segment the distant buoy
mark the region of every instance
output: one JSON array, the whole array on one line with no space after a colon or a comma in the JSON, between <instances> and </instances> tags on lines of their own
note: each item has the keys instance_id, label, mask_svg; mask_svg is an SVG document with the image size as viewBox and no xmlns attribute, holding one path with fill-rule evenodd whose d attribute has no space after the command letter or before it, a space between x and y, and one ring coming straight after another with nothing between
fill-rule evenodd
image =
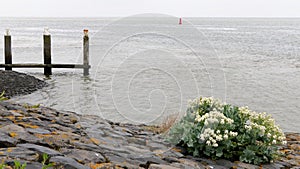
<instances>
[{"instance_id":1,"label":"distant buoy","mask_svg":"<svg viewBox=\"0 0 300 169\"><path fill-rule=\"evenodd\" d=\"M179 18L179 25L183 24L182 23L182 18Z\"/></svg>"}]
</instances>

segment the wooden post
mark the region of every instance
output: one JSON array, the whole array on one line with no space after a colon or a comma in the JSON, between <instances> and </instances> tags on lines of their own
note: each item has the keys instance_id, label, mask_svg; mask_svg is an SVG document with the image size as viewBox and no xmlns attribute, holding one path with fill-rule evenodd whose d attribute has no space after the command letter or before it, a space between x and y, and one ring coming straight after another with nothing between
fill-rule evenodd
<instances>
[{"instance_id":1,"label":"wooden post","mask_svg":"<svg viewBox=\"0 0 300 169\"><path fill-rule=\"evenodd\" d=\"M88 30L85 29L84 31L83 44L83 62L84 68L83 72L84 76L90 75L89 74L89 41Z\"/></svg>"},{"instance_id":2,"label":"wooden post","mask_svg":"<svg viewBox=\"0 0 300 169\"><path fill-rule=\"evenodd\" d=\"M12 58L11 43L11 37L9 29L8 30L7 28L6 33L4 37L4 42L5 58L5 64L12 64ZM12 70L12 67L5 67L5 70Z\"/></svg>"},{"instance_id":3,"label":"wooden post","mask_svg":"<svg viewBox=\"0 0 300 169\"><path fill-rule=\"evenodd\" d=\"M51 36L47 28L45 28L44 33L43 39L44 41L44 64L51 64ZM44 76L45 74L47 76L52 75L52 68L50 67L44 67Z\"/></svg>"}]
</instances>

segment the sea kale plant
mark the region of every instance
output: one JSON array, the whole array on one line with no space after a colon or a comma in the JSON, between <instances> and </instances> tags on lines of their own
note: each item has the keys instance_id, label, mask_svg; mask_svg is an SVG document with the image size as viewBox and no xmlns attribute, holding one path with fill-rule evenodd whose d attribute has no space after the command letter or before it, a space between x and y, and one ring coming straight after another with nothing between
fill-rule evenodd
<instances>
[{"instance_id":1,"label":"sea kale plant","mask_svg":"<svg viewBox=\"0 0 300 169\"><path fill-rule=\"evenodd\" d=\"M214 159L220 159L218 158L228 159L233 161L238 160L249 163L256 164L268 163L274 161L280 154L278 149L279 145L286 144L285 135L270 116L265 113L259 113L252 111L246 107L241 107L233 106L229 104L223 103L216 99L210 98L199 98L190 102L185 116L170 129L167 139L171 142L186 149L188 153L194 156L207 157Z\"/></svg>"}]
</instances>

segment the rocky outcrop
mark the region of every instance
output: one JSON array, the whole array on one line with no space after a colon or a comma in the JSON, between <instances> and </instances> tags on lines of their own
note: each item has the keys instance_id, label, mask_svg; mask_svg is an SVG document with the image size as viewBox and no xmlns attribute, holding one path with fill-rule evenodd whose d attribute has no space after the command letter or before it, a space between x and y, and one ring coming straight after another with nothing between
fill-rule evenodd
<instances>
[{"instance_id":1,"label":"rocky outcrop","mask_svg":"<svg viewBox=\"0 0 300 169\"><path fill-rule=\"evenodd\" d=\"M29 94L47 85L47 83L32 76L22 73L11 71L4 71L0 70L0 93L1 95L2 91L5 91L5 96L10 98L11 97L19 95Z\"/></svg>"},{"instance_id":2,"label":"rocky outcrop","mask_svg":"<svg viewBox=\"0 0 300 169\"><path fill-rule=\"evenodd\" d=\"M85 115L81 115L74 113L54 110L49 108L15 104L8 102L0 102L0 160L9 165L13 166L13 160L18 160L22 163L26 162L29 169L40 169L42 166L42 156L45 152L50 157L46 162L55 164L55 168L81 169L94 168L149 168L153 169L200 168L267 168L271 169L284 168L291 168L300 165L299 154L299 135L295 134L289 134L288 146L281 149L286 155L282 160L274 163L261 166L256 166L239 162L231 162L227 160L219 160L215 161L208 159L191 157L193 156L184 155L184 151L165 142L162 134L154 133L150 126L114 123L104 120L97 116Z\"/></svg>"}]
</instances>

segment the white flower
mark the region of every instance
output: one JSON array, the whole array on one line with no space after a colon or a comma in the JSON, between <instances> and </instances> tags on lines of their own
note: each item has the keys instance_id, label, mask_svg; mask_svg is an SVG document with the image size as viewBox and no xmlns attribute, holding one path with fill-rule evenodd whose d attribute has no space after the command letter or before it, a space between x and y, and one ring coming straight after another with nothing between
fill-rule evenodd
<instances>
[{"instance_id":1,"label":"white flower","mask_svg":"<svg viewBox=\"0 0 300 169\"><path fill-rule=\"evenodd\" d=\"M272 135L269 133L267 133L267 137L270 138Z\"/></svg>"},{"instance_id":2,"label":"white flower","mask_svg":"<svg viewBox=\"0 0 300 169\"><path fill-rule=\"evenodd\" d=\"M247 125L245 125L245 129L247 130L251 130L253 128L251 126Z\"/></svg>"},{"instance_id":3,"label":"white flower","mask_svg":"<svg viewBox=\"0 0 300 169\"><path fill-rule=\"evenodd\" d=\"M285 145L287 144L287 141L283 140L285 141L282 141L282 144Z\"/></svg>"},{"instance_id":4,"label":"white flower","mask_svg":"<svg viewBox=\"0 0 300 169\"><path fill-rule=\"evenodd\" d=\"M251 121L249 120L247 120L245 124L247 125L251 125Z\"/></svg>"},{"instance_id":5,"label":"white flower","mask_svg":"<svg viewBox=\"0 0 300 169\"><path fill-rule=\"evenodd\" d=\"M219 144L215 143L211 146L216 147L218 147L218 145Z\"/></svg>"},{"instance_id":6,"label":"white flower","mask_svg":"<svg viewBox=\"0 0 300 169\"><path fill-rule=\"evenodd\" d=\"M205 143L210 146L211 144L211 142L209 140Z\"/></svg>"},{"instance_id":7,"label":"white flower","mask_svg":"<svg viewBox=\"0 0 300 169\"><path fill-rule=\"evenodd\" d=\"M228 135L226 134L223 136L225 140L228 139Z\"/></svg>"},{"instance_id":8,"label":"white flower","mask_svg":"<svg viewBox=\"0 0 300 169\"><path fill-rule=\"evenodd\" d=\"M208 121L206 120L205 119L204 125L208 125Z\"/></svg>"},{"instance_id":9,"label":"white flower","mask_svg":"<svg viewBox=\"0 0 300 169\"><path fill-rule=\"evenodd\" d=\"M216 143L216 140L212 140L211 139L212 143Z\"/></svg>"},{"instance_id":10,"label":"white flower","mask_svg":"<svg viewBox=\"0 0 300 169\"><path fill-rule=\"evenodd\" d=\"M200 136L200 140L204 141L205 139L205 138L204 134L201 134Z\"/></svg>"},{"instance_id":11,"label":"white flower","mask_svg":"<svg viewBox=\"0 0 300 169\"><path fill-rule=\"evenodd\" d=\"M218 141L222 141L223 140L221 135L217 135L216 140Z\"/></svg>"},{"instance_id":12,"label":"white flower","mask_svg":"<svg viewBox=\"0 0 300 169\"><path fill-rule=\"evenodd\" d=\"M224 119L221 119L220 123L223 124L225 123Z\"/></svg>"},{"instance_id":13,"label":"white flower","mask_svg":"<svg viewBox=\"0 0 300 169\"><path fill-rule=\"evenodd\" d=\"M237 134L239 133L235 132L230 131L229 134L229 135L235 137L233 136L237 136Z\"/></svg>"},{"instance_id":14,"label":"white flower","mask_svg":"<svg viewBox=\"0 0 300 169\"><path fill-rule=\"evenodd\" d=\"M228 130L225 130L224 133L227 134L228 134Z\"/></svg>"},{"instance_id":15,"label":"white flower","mask_svg":"<svg viewBox=\"0 0 300 169\"><path fill-rule=\"evenodd\" d=\"M220 134L220 130L217 130L216 133L219 134Z\"/></svg>"},{"instance_id":16,"label":"white flower","mask_svg":"<svg viewBox=\"0 0 300 169\"><path fill-rule=\"evenodd\" d=\"M278 136L278 140L282 141L286 139L284 136L280 136L279 138Z\"/></svg>"},{"instance_id":17,"label":"white flower","mask_svg":"<svg viewBox=\"0 0 300 169\"><path fill-rule=\"evenodd\" d=\"M276 144L277 143L275 139L274 141L273 139L272 144Z\"/></svg>"}]
</instances>

